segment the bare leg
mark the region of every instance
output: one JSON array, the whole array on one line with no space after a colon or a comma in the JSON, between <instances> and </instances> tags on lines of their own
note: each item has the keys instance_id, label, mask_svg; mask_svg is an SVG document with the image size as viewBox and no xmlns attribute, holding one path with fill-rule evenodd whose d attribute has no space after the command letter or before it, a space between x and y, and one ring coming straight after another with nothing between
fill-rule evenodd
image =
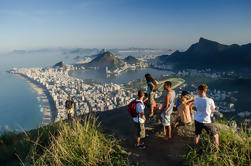
<instances>
[{"instance_id":1,"label":"bare leg","mask_svg":"<svg viewBox=\"0 0 251 166\"><path fill-rule=\"evenodd\" d=\"M219 145L219 135L217 134L215 135L214 136L215 146L218 147Z\"/></svg>"},{"instance_id":2,"label":"bare leg","mask_svg":"<svg viewBox=\"0 0 251 166\"><path fill-rule=\"evenodd\" d=\"M136 140L136 146L139 146L140 144L140 137L137 137Z\"/></svg>"},{"instance_id":3,"label":"bare leg","mask_svg":"<svg viewBox=\"0 0 251 166\"><path fill-rule=\"evenodd\" d=\"M199 142L200 136L200 135L196 135L194 141L195 146L196 148Z\"/></svg>"},{"instance_id":4,"label":"bare leg","mask_svg":"<svg viewBox=\"0 0 251 166\"><path fill-rule=\"evenodd\" d=\"M168 128L169 132L168 130L168 138L171 139L172 138L171 133L171 125L169 125Z\"/></svg>"},{"instance_id":5,"label":"bare leg","mask_svg":"<svg viewBox=\"0 0 251 166\"><path fill-rule=\"evenodd\" d=\"M152 117L154 114L154 108L152 103L150 106L150 110L151 112L149 116L150 117Z\"/></svg>"},{"instance_id":6,"label":"bare leg","mask_svg":"<svg viewBox=\"0 0 251 166\"><path fill-rule=\"evenodd\" d=\"M166 136L166 126L163 125L163 135Z\"/></svg>"}]
</instances>

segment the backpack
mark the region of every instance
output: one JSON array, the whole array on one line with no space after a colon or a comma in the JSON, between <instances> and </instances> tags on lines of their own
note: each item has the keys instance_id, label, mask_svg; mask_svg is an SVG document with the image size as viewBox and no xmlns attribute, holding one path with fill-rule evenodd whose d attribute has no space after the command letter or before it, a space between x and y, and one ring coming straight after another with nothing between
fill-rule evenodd
<instances>
[{"instance_id":1,"label":"backpack","mask_svg":"<svg viewBox=\"0 0 251 166\"><path fill-rule=\"evenodd\" d=\"M72 101L67 100L66 103L66 107L67 109L71 109L72 107Z\"/></svg>"},{"instance_id":2,"label":"backpack","mask_svg":"<svg viewBox=\"0 0 251 166\"><path fill-rule=\"evenodd\" d=\"M142 103L139 101L133 100L128 106L128 110L129 114L133 117L137 117L138 115L137 111L136 110L136 106L138 103Z\"/></svg>"}]
</instances>

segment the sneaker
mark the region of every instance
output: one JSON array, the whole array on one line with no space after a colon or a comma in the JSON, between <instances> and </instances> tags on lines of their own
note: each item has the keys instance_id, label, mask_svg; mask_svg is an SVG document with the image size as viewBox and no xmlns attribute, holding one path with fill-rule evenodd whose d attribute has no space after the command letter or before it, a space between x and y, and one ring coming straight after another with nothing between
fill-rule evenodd
<instances>
[{"instance_id":1,"label":"sneaker","mask_svg":"<svg viewBox=\"0 0 251 166\"><path fill-rule=\"evenodd\" d=\"M146 146L142 145L138 145L140 146L136 146L137 149L142 150L146 148Z\"/></svg>"}]
</instances>

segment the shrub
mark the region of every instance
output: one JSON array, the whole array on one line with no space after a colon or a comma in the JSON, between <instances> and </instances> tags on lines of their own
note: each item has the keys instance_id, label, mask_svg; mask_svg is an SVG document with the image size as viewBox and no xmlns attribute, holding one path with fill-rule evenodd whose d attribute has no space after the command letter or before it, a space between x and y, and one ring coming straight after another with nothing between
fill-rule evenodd
<instances>
[{"instance_id":1,"label":"shrub","mask_svg":"<svg viewBox=\"0 0 251 166\"><path fill-rule=\"evenodd\" d=\"M245 132L244 131L239 135L236 133L230 128L224 130L223 129L219 131L219 136L220 144L218 148L215 147L213 142L209 135L204 132L202 133L199 145L197 149L190 147L190 149L186 156L185 156L190 165L216 165L223 166L221 165L243 166L250 165L251 161L251 150L250 146L251 140L250 136Z\"/></svg>"}]
</instances>

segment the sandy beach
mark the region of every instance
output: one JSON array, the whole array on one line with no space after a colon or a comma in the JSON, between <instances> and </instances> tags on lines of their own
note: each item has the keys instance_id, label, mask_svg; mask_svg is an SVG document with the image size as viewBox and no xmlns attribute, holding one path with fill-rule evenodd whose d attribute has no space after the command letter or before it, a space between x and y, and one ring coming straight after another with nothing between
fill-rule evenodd
<instances>
[{"instance_id":1,"label":"sandy beach","mask_svg":"<svg viewBox=\"0 0 251 166\"><path fill-rule=\"evenodd\" d=\"M40 85L35 83L33 81L26 77L20 74L16 74L18 77L26 81L34 90L38 95L38 96L41 100L43 112L43 118L42 125L47 125L54 120L53 111L55 108L55 106L51 103L49 98L50 98L48 91Z\"/></svg>"}]
</instances>

